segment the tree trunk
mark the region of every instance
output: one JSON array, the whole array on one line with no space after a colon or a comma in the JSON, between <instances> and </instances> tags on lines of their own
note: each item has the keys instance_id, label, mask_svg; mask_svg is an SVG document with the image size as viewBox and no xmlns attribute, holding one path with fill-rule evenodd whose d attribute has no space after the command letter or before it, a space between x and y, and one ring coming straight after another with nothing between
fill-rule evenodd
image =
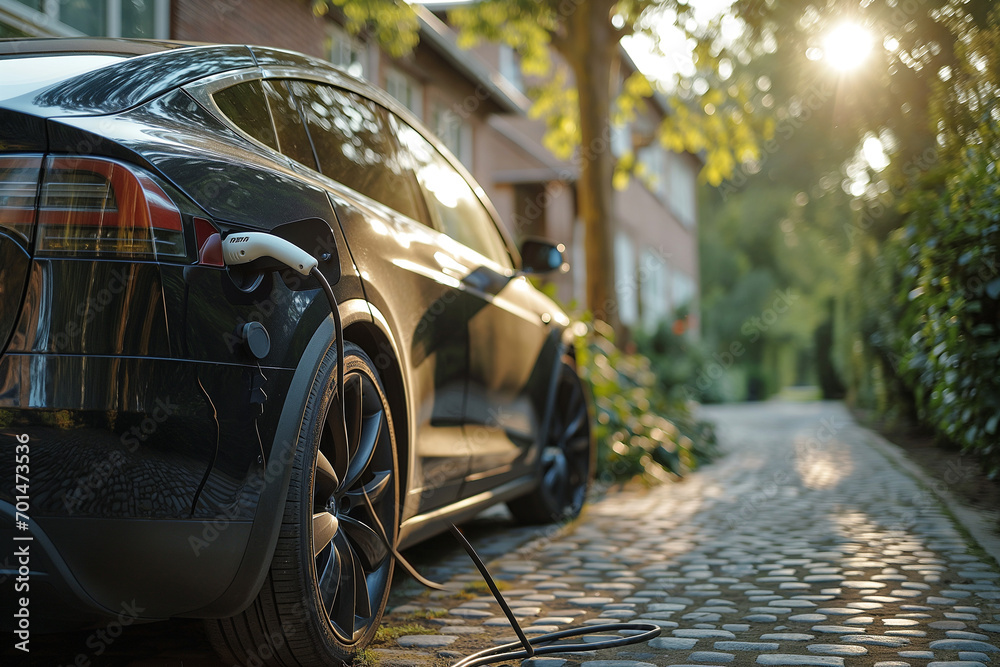
<instances>
[{"instance_id":1,"label":"tree trunk","mask_svg":"<svg viewBox=\"0 0 1000 667\"><path fill-rule=\"evenodd\" d=\"M567 23L573 35L572 46L562 53L573 69L578 89L581 142L578 159L580 172L577 188L578 206L584 225L587 306L596 318L610 325L621 334L617 294L615 289L613 193L612 182L615 159L611 151L610 117L612 96L611 85L613 67L618 56L618 36L611 25L609 13L612 4L605 0L582 0Z\"/></svg>"}]
</instances>

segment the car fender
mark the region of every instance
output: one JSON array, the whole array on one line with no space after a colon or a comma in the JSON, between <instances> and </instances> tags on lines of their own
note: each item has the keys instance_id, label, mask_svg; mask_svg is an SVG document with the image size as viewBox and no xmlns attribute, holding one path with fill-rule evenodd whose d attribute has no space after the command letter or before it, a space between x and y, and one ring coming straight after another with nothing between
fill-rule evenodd
<instances>
[{"instance_id":1,"label":"car fender","mask_svg":"<svg viewBox=\"0 0 1000 667\"><path fill-rule=\"evenodd\" d=\"M226 591L211 604L184 615L199 618L224 618L242 612L253 602L263 584L271 563L280 531L292 470L291 462L294 458L306 401L317 376L322 360L335 342L333 316L328 316L314 332L301 357L292 379L277 425L262 489L260 493L250 534L238 571ZM345 329L357 323L372 323L368 302L357 297L340 304L341 315Z\"/></svg>"}]
</instances>

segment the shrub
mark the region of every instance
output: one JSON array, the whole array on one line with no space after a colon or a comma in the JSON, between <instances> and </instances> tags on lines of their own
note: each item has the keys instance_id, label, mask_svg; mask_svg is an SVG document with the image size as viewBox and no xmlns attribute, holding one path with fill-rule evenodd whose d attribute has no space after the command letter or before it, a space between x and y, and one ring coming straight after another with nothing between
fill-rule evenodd
<instances>
[{"instance_id":1,"label":"shrub","mask_svg":"<svg viewBox=\"0 0 1000 667\"><path fill-rule=\"evenodd\" d=\"M714 380L698 382L700 378L708 378L704 374L710 358L704 347L685 333L676 331L676 326L682 319L670 324L663 320L651 334L636 334L635 339L639 352L648 357L659 389L672 399L681 400L686 398L703 402L722 402L723 398L719 383Z\"/></svg>"},{"instance_id":2,"label":"shrub","mask_svg":"<svg viewBox=\"0 0 1000 667\"><path fill-rule=\"evenodd\" d=\"M623 481L639 475L655 479L678 478L711 459L717 454L715 433L711 424L696 419L688 402L678 398L671 398L659 387L649 359L639 354L623 352L614 345L611 333L598 321L588 337L579 339L577 353L581 375L590 387L594 401L596 437L598 445L597 477L604 482Z\"/></svg>"},{"instance_id":3,"label":"shrub","mask_svg":"<svg viewBox=\"0 0 1000 667\"><path fill-rule=\"evenodd\" d=\"M995 477L1000 471L1000 330L1000 178L995 144L971 145L965 152L961 170L951 179L936 206L913 210L906 225L893 236L886 252L899 276L896 300L902 313L899 322L883 322L879 339L891 341L900 377L913 393L920 418L930 424L949 439L980 455L988 474Z\"/></svg>"}]
</instances>

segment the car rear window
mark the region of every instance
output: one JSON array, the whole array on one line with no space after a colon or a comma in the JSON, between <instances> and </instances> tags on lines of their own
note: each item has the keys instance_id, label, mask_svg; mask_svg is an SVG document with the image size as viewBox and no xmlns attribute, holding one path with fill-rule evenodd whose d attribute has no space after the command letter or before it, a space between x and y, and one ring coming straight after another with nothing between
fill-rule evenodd
<instances>
[{"instance_id":1,"label":"car rear window","mask_svg":"<svg viewBox=\"0 0 1000 667\"><path fill-rule=\"evenodd\" d=\"M271 113L281 153L301 164L315 170L317 166L312 150L311 143L298 110L297 102L288 90L283 80L270 80L263 83L264 91Z\"/></svg>"},{"instance_id":2,"label":"car rear window","mask_svg":"<svg viewBox=\"0 0 1000 667\"><path fill-rule=\"evenodd\" d=\"M125 57L116 55L76 54L61 54L48 56L18 57L0 58L0 101L11 99L35 91L41 90L49 86L82 74L122 61Z\"/></svg>"},{"instance_id":3,"label":"car rear window","mask_svg":"<svg viewBox=\"0 0 1000 667\"><path fill-rule=\"evenodd\" d=\"M412 174L400 158L398 147L393 140L385 111L372 102L353 93L324 84L290 80L286 84L298 100L318 160L321 173L415 220L424 222L426 218Z\"/></svg>"},{"instance_id":4,"label":"car rear window","mask_svg":"<svg viewBox=\"0 0 1000 667\"><path fill-rule=\"evenodd\" d=\"M232 86L214 94L213 99L223 113L238 127L250 136L273 149L278 151L278 145L261 82L254 80Z\"/></svg>"}]
</instances>

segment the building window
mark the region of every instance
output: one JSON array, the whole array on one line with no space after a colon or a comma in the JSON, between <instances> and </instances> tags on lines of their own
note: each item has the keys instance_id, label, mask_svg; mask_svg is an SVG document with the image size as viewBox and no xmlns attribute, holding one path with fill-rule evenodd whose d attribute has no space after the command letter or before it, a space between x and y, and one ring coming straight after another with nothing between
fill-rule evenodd
<instances>
[{"instance_id":1,"label":"building window","mask_svg":"<svg viewBox=\"0 0 1000 667\"><path fill-rule=\"evenodd\" d=\"M648 332L652 333L660 323L666 319L670 311L669 276L669 268L667 260L655 251L649 248L644 248L639 272L640 298L642 306L642 316L643 328Z\"/></svg>"},{"instance_id":2,"label":"building window","mask_svg":"<svg viewBox=\"0 0 1000 667\"><path fill-rule=\"evenodd\" d=\"M546 183L520 183L514 185L514 201L513 230L515 239L519 242L529 237L536 237L547 238L547 202L552 198L547 194Z\"/></svg>"},{"instance_id":3,"label":"building window","mask_svg":"<svg viewBox=\"0 0 1000 667\"><path fill-rule=\"evenodd\" d=\"M364 41L350 34L343 28L339 26L330 26L328 34L330 39L329 60L335 65L356 77L368 80L368 46Z\"/></svg>"},{"instance_id":4,"label":"building window","mask_svg":"<svg viewBox=\"0 0 1000 667\"><path fill-rule=\"evenodd\" d=\"M14 0L14 3L4 2L18 18L19 30L24 31L24 22L38 29L33 33L43 36L55 34L69 36L79 33L90 36L164 39L169 37L169 0Z\"/></svg>"},{"instance_id":5,"label":"building window","mask_svg":"<svg viewBox=\"0 0 1000 667\"><path fill-rule=\"evenodd\" d=\"M696 175L689 161L682 155L670 153L670 175L669 194L671 207L681 223L688 227L693 227L696 222Z\"/></svg>"},{"instance_id":6,"label":"building window","mask_svg":"<svg viewBox=\"0 0 1000 667\"><path fill-rule=\"evenodd\" d=\"M410 111L419 119L423 119L423 88L415 79L394 68L390 67L386 69L385 86L386 91Z\"/></svg>"},{"instance_id":7,"label":"building window","mask_svg":"<svg viewBox=\"0 0 1000 667\"><path fill-rule=\"evenodd\" d=\"M619 310L619 319L624 325L629 326L636 324L639 318L638 293L635 252L632 240L622 232L618 232L615 237L614 247L616 280L615 287Z\"/></svg>"},{"instance_id":8,"label":"building window","mask_svg":"<svg viewBox=\"0 0 1000 667\"><path fill-rule=\"evenodd\" d=\"M614 156L619 158L633 150L632 141L631 128L629 124L618 125L612 122L611 129L611 149Z\"/></svg>"},{"instance_id":9,"label":"building window","mask_svg":"<svg viewBox=\"0 0 1000 667\"><path fill-rule=\"evenodd\" d=\"M499 50L499 70L501 75L505 78L519 90L524 92L524 88L521 69L520 57L514 49L506 45L500 45Z\"/></svg>"},{"instance_id":10,"label":"building window","mask_svg":"<svg viewBox=\"0 0 1000 667\"><path fill-rule=\"evenodd\" d=\"M585 226L582 220L578 219L574 224L572 247L572 253L570 260L572 269L570 273L573 280L573 293L577 302L581 304L587 304L586 281L586 273Z\"/></svg>"},{"instance_id":11,"label":"building window","mask_svg":"<svg viewBox=\"0 0 1000 667\"><path fill-rule=\"evenodd\" d=\"M668 186L667 162L665 150L659 143L655 142L641 149L638 156L639 160L645 171L643 179L652 191L665 202L669 199Z\"/></svg>"},{"instance_id":12,"label":"building window","mask_svg":"<svg viewBox=\"0 0 1000 667\"><path fill-rule=\"evenodd\" d=\"M435 134L454 156L458 158L467 168L471 168L472 162L472 131L470 126L451 110L436 103L432 115L432 128Z\"/></svg>"},{"instance_id":13,"label":"building window","mask_svg":"<svg viewBox=\"0 0 1000 667\"><path fill-rule=\"evenodd\" d=\"M694 280L689 276L680 272L676 272L673 277L672 292L673 309L676 314L677 309L684 307L693 308L696 291Z\"/></svg>"}]
</instances>

